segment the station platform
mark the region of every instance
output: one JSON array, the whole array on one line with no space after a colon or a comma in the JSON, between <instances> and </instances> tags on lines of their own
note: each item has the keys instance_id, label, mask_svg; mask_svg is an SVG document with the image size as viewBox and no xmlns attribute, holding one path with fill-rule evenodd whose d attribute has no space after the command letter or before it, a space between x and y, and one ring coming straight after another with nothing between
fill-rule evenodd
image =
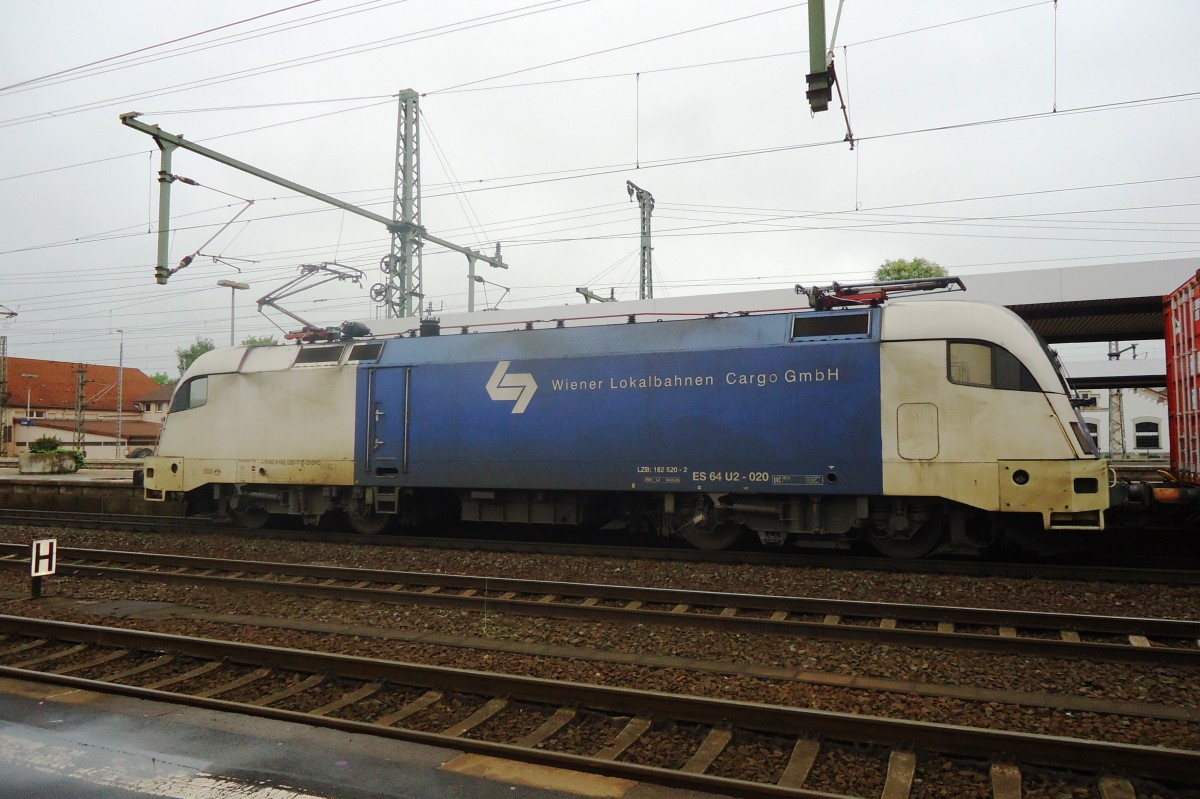
<instances>
[{"instance_id":1,"label":"station platform","mask_svg":"<svg viewBox=\"0 0 1200 799\"><path fill-rule=\"evenodd\" d=\"M716 799L712 796L575 772L482 757L448 749L363 736L299 724L253 718L124 697L114 697L39 683L0 678L0 797L108 799L214 799L234 796L243 799L431 799L435 797L471 797L475 799L572 799L579 797L622 799Z\"/></svg>"},{"instance_id":2,"label":"station platform","mask_svg":"<svg viewBox=\"0 0 1200 799\"><path fill-rule=\"evenodd\" d=\"M122 483L132 485L135 468L86 468L74 473L66 474L21 474L15 464L11 466L0 463L0 481L10 481L32 483L92 483L115 484Z\"/></svg>"},{"instance_id":3,"label":"station platform","mask_svg":"<svg viewBox=\"0 0 1200 799\"><path fill-rule=\"evenodd\" d=\"M181 516L185 513L182 501L148 502L144 500L142 486L135 481L135 473L141 463L128 461L89 466L77 472L66 474L21 474L14 459L0 460L0 509L168 516Z\"/></svg>"}]
</instances>

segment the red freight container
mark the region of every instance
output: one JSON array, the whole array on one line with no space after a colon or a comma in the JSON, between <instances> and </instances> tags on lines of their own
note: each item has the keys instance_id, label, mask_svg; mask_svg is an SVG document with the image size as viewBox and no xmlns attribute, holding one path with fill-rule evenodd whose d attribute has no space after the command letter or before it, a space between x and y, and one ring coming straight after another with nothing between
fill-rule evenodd
<instances>
[{"instance_id":1,"label":"red freight container","mask_svg":"<svg viewBox=\"0 0 1200 799\"><path fill-rule=\"evenodd\" d=\"M1172 471L1181 482L1200 484L1200 382L1200 271L1170 295L1164 298L1167 390L1169 414L1170 446Z\"/></svg>"}]
</instances>

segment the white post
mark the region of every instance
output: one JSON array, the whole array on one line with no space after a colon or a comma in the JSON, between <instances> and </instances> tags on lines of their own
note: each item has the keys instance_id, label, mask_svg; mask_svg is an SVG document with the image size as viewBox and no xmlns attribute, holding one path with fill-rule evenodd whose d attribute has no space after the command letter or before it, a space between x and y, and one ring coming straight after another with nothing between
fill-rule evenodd
<instances>
[{"instance_id":1,"label":"white post","mask_svg":"<svg viewBox=\"0 0 1200 799\"><path fill-rule=\"evenodd\" d=\"M22 377L27 380L27 402L25 419L27 428L31 413L31 394L32 380L38 377L38 374L30 373L22 373ZM25 441L28 448L30 441L29 431L25 430ZM15 432L13 444L15 445Z\"/></svg>"},{"instance_id":2,"label":"white post","mask_svg":"<svg viewBox=\"0 0 1200 799\"><path fill-rule=\"evenodd\" d=\"M29 420L31 413L31 393L32 379L38 376L30 373L21 375L27 379L27 401L26 414L25 418Z\"/></svg>"},{"instance_id":3,"label":"white post","mask_svg":"<svg viewBox=\"0 0 1200 799\"><path fill-rule=\"evenodd\" d=\"M230 288L231 292L230 334L230 346L235 346L235 298L237 290L245 290L250 288L249 283L225 279L216 281L218 286Z\"/></svg>"}]
</instances>

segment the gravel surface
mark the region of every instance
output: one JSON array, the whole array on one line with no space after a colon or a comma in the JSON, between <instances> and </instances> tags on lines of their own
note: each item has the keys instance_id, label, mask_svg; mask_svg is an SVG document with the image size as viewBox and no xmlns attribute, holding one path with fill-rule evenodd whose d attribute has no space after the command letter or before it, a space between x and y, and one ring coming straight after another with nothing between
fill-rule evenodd
<instances>
[{"instance_id":1,"label":"gravel surface","mask_svg":"<svg viewBox=\"0 0 1200 799\"><path fill-rule=\"evenodd\" d=\"M1199 670L1046 660L983 653L872 645L638 625L633 627L393 605L382 606L187 587L56 577L47 582L45 593L92 601L117 598L178 603L215 613L281 617L402 631L423 631L476 638L476 646L454 646L197 620L104 619L110 625L441 665L474 668L810 708L1200 750L1200 723L1089 713L1029 705L1016 705L742 676L715 670L649 667L586 658L590 652L633 653L793 668L812 672L1150 703L1200 709ZM253 540L217 535L189 536L62 530L0 526L0 540L23 543L38 537L57 537L60 547L84 547L369 568L878 601L1194 619L1200 617L1200 588L910 574L495 553ZM21 599L0 602L0 612L95 623L78 609L53 609ZM541 657L488 646L503 643L575 647L577 658ZM0 595L22 597L28 593L28 577L0 571ZM875 782L874 766L860 756L862 780ZM655 730L655 741L672 737L671 731ZM754 741L738 741L753 753ZM922 769L943 768L923 762Z\"/></svg>"},{"instance_id":2,"label":"gravel surface","mask_svg":"<svg viewBox=\"0 0 1200 799\"><path fill-rule=\"evenodd\" d=\"M58 537L59 546L182 554L206 557L259 560L388 570L481 575L699 590L1014 609L1200 620L1200 586L1153 586L1099 582L974 577L729 564L712 564L512 553L468 552L387 546L352 546L291 541L252 540L220 535L147 534L84 530L63 530L0 525L0 540L25 543L39 537Z\"/></svg>"}]
</instances>

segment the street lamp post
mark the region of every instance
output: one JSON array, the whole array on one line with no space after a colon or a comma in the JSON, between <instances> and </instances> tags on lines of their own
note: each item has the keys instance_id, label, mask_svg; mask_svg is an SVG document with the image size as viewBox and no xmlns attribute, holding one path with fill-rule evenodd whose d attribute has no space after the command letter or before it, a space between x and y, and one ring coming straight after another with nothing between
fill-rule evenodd
<instances>
[{"instance_id":1,"label":"street lamp post","mask_svg":"<svg viewBox=\"0 0 1200 799\"><path fill-rule=\"evenodd\" d=\"M217 285L221 287L228 287L231 291L231 308L230 331L230 346L234 346L235 342L235 337L234 333L235 327L235 296L237 290L245 290L250 288L249 283L225 279L217 280Z\"/></svg>"},{"instance_id":2,"label":"street lamp post","mask_svg":"<svg viewBox=\"0 0 1200 799\"><path fill-rule=\"evenodd\" d=\"M27 399L25 421L25 425L28 426L28 422L31 414L31 394L32 380L39 376L33 373L22 373L21 376L27 380ZM25 432L27 449L30 441L28 431ZM14 436L14 447L15 445L15 434Z\"/></svg>"},{"instance_id":3,"label":"street lamp post","mask_svg":"<svg viewBox=\"0 0 1200 799\"><path fill-rule=\"evenodd\" d=\"M32 380L37 378L40 375L31 373L21 373L23 378L27 379L27 396L26 419L30 419L31 409L31 392Z\"/></svg>"}]
</instances>

